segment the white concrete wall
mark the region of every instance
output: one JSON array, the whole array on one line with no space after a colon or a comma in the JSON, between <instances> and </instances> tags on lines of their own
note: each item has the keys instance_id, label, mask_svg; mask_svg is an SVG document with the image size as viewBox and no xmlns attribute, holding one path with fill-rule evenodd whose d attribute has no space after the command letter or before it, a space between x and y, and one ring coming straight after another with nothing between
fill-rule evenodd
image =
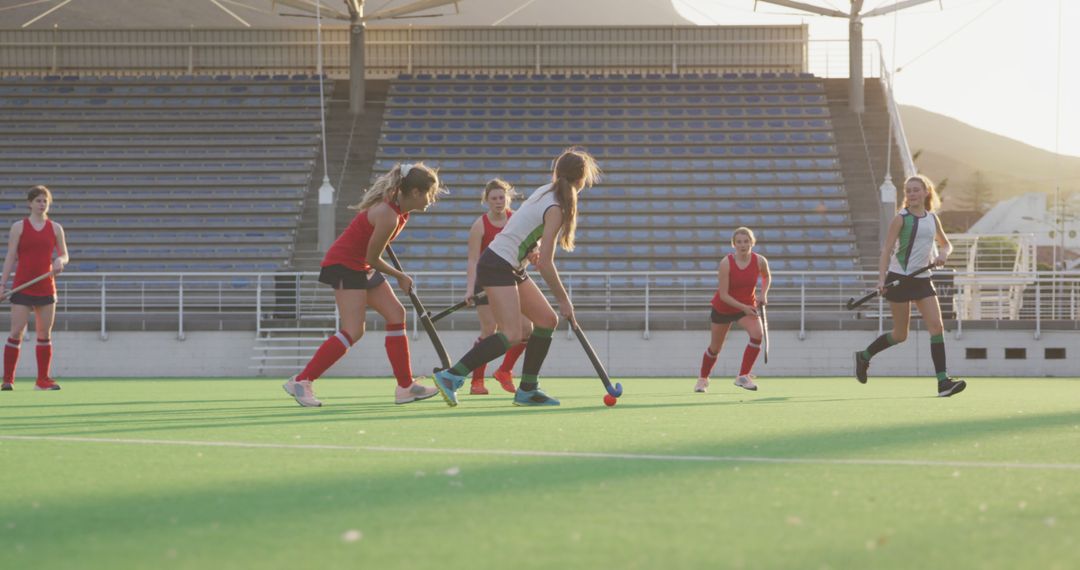
<instances>
[{"instance_id":1,"label":"white concrete wall","mask_svg":"<svg viewBox=\"0 0 1080 570\"><path fill-rule=\"evenodd\" d=\"M54 332L53 377L253 377L254 332L188 332L186 340L179 341L172 332L114 332L103 342L95 332ZM950 374L961 376L1079 376L1080 331L1044 331L1040 339L1034 339L1031 331L965 331L960 340L952 333L945 333ZM613 378L643 376L696 377L709 335L704 331L654 331L649 340L643 340L640 332L590 332L591 342ZM852 352L869 344L875 336L874 332L838 331L810 332L805 340L798 340L796 331L772 331L769 365L759 360L754 371L760 376L843 376L852 374ZM914 331L906 342L875 357L871 370L875 375L933 376L928 334ZM391 371L384 352L382 332L370 332L328 374L332 376L389 376ZM542 374L553 376L590 376L594 372L579 344L562 329L557 332ZM737 329L730 334L712 376L735 376L747 336ZM413 366L417 375L427 375L438 361L424 333L411 342ZM461 355L475 341L475 332L449 332L441 335L453 359ZM33 334L24 339L18 373L21 378L34 377L36 368ZM1046 347L1066 348L1067 360L1044 360L1043 355ZM969 347L987 348L987 360L965 360L965 349ZM1005 360L1003 351L1007 348L1027 348L1027 360ZM283 371L270 374L285 377L292 373Z\"/></svg>"}]
</instances>

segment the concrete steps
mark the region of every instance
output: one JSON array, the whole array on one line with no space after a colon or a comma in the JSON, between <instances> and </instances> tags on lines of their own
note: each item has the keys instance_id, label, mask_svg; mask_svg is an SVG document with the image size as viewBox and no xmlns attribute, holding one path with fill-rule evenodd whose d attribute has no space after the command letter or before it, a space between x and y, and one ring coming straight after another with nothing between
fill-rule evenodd
<instances>
[{"instance_id":1,"label":"concrete steps","mask_svg":"<svg viewBox=\"0 0 1080 570\"><path fill-rule=\"evenodd\" d=\"M382 123L385 100L389 82L367 80L365 112L358 116L351 116L348 109L348 81L340 81L335 84L334 99L330 101L327 111L327 144L329 177L335 189L335 238L350 223L356 213L346 207L359 202L364 190L369 186ZM318 249L318 191L323 179L322 157L320 153L316 169L306 195L294 247L292 266L298 271L318 271L323 255Z\"/></svg>"},{"instance_id":2,"label":"concrete steps","mask_svg":"<svg viewBox=\"0 0 1080 570\"><path fill-rule=\"evenodd\" d=\"M860 115L849 111L848 79L826 79L825 83L844 183L852 213L853 225L862 269L876 270L880 253L881 226L879 189L886 171L886 154L890 146L888 142L889 117L882 86L877 79L866 80L865 89L866 111ZM901 187L903 175L898 155L894 148L891 168L894 184Z\"/></svg>"}]
</instances>

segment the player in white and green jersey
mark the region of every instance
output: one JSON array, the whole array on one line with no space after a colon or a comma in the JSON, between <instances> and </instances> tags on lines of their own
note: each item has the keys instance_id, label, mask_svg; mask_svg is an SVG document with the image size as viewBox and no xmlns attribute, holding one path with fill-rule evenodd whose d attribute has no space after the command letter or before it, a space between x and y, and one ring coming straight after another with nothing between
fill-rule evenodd
<instances>
[{"instance_id":1,"label":"player in white and green jersey","mask_svg":"<svg viewBox=\"0 0 1080 570\"><path fill-rule=\"evenodd\" d=\"M553 190L554 183L538 187L528 199L524 201L500 233L496 235L487 248L520 271L528 264L527 255L535 248L543 235L545 227L545 215L550 208L560 208L559 198Z\"/></svg>"},{"instance_id":2,"label":"player in white and green jersey","mask_svg":"<svg viewBox=\"0 0 1080 570\"><path fill-rule=\"evenodd\" d=\"M516 211L514 215L481 255L476 267L476 283L484 289L497 322L498 332L480 341L451 368L435 373L435 383L449 406L457 406L457 390L464 384L465 376L474 369L501 356L509 347L522 341L523 318L533 322L532 332L527 341L520 382L512 403L519 406L557 406L560 402L539 390L538 375L551 343L551 336L561 316L568 321L574 321L574 309L553 261L556 245L570 252L574 247L578 193L599 179L599 170L594 159L583 151L570 149L564 152L556 159L551 183L538 188ZM532 260L559 303L559 313L555 312L537 285L529 277L524 268Z\"/></svg>"},{"instance_id":3,"label":"player in white and green jersey","mask_svg":"<svg viewBox=\"0 0 1080 570\"><path fill-rule=\"evenodd\" d=\"M919 271L928 266L942 266L952 251L952 246L933 210L941 203L931 181L923 175L916 175L907 179L904 186L905 198L904 208L899 211L890 224L880 260L878 288L889 302L893 325L892 331L878 337L864 350L855 352L855 376L861 384L866 382L871 358L877 353L906 340L909 328L911 302L917 306L931 336L930 347L938 384L938 397L948 397L966 389L966 382L948 377L944 341L944 327L940 308L929 270ZM886 287L886 283L896 282L896 286Z\"/></svg>"}]
</instances>

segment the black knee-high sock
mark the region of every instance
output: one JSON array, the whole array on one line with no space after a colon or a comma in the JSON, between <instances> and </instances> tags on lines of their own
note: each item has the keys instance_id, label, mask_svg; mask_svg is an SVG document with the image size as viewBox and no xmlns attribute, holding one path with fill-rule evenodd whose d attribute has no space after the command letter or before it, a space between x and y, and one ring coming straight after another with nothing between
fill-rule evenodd
<instances>
[{"instance_id":1,"label":"black knee-high sock","mask_svg":"<svg viewBox=\"0 0 1080 570\"><path fill-rule=\"evenodd\" d=\"M868 361L876 354L896 344L897 343L889 332L876 338L861 354L864 359Z\"/></svg>"},{"instance_id":2,"label":"black knee-high sock","mask_svg":"<svg viewBox=\"0 0 1080 570\"><path fill-rule=\"evenodd\" d=\"M946 369L946 355L943 334L939 334L930 336L930 345L932 360L934 365L937 378L940 382L946 380L948 377Z\"/></svg>"},{"instance_id":3,"label":"black knee-high sock","mask_svg":"<svg viewBox=\"0 0 1080 570\"><path fill-rule=\"evenodd\" d=\"M527 343L525 352L521 380L518 388L525 391L537 389L539 372L550 347L554 330L540 327L535 327Z\"/></svg>"},{"instance_id":4,"label":"black knee-high sock","mask_svg":"<svg viewBox=\"0 0 1080 570\"><path fill-rule=\"evenodd\" d=\"M473 370L503 355L510 346L507 338L502 332L497 332L475 344L450 370L455 375L464 376Z\"/></svg>"}]
</instances>

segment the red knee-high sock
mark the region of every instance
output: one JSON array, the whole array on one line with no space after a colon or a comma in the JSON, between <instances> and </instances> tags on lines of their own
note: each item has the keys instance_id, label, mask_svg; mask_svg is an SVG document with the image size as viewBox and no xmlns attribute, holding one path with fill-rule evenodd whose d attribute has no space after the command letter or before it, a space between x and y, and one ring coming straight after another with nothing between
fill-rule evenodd
<instances>
[{"instance_id":1,"label":"red knee-high sock","mask_svg":"<svg viewBox=\"0 0 1080 570\"><path fill-rule=\"evenodd\" d=\"M9 337L5 346L4 353L4 364L3 383L13 383L15 378L15 373L19 357L21 340Z\"/></svg>"},{"instance_id":2,"label":"red knee-high sock","mask_svg":"<svg viewBox=\"0 0 1080 570\"><path fill-rule=\"evenodd\" d=\"M749 374L757 358L761 348L761 339L751 338L745 349L739 375L745 375Z\"/></svg>"},{"instance_id":3,"label":"red knee-high sock","mask_svg":"<svg viewBox=\"0 0 1080 570\"><path fill-rule=\"evenodd\" d=\"M309 362L296 378L297 381L308 380L313 381L317 379L346 353L354 342L345 331L339 331L323 342Z\"/></svg>"},{"instance_id":4,"label":"red knee-high sock","mask_svg":"<svg viewBox=\"0 0 1080 570\"><path fill-rule=\"evenodd\" d=\"M408 387L413 383L410 352L404 323L394 324L387 323L386 328L385 348L399 387Z\"/></svg>"},{"instance_id":5,"label":"red knee-high sock","mask_svg":"<svg viewBox=\"0 0 1080 570\"><path fill-rule=\"evenodd\" d=\"M709 377L719 355L713 353L707 348L703 355L699 378L707 378Z\"/></svg>"},{"instance_id":6,"label":"red knee-high sock","mask_svg":"<svg viewBox=\"0 0 1080 570\"><path fill-rule=\"evenodd\" d=\"M50 338L43 339L39 338L37 341L36 352L36 356L38 371L37 380L40 382L49 379L52 356L52 347Z\"/></svg>"},{"instance_id":7,"label":"red knee-high sock","mask_svg":"<svg viewBox=\"0 0 1080 570\"><path fill-rule=\"evenodd\" d=\"M524 353L527 343L528 342L521 342L509 348L506 353L499 369L505 372L511 372L518 358Z\"/></svg>"},{"instance_id":8,"label":"red knee-high sock","mask_svg":"<svg viewBox=\"0 0 1080 570\"><path fill-rule=\"evenodd\" d=\"M473 370L472 375L472 383L483 383L486 375L486 369L487 363L484 363ZM474 343L474 347L482 341L484 337L479 337Z\"/></svg>"}]
</instances>

